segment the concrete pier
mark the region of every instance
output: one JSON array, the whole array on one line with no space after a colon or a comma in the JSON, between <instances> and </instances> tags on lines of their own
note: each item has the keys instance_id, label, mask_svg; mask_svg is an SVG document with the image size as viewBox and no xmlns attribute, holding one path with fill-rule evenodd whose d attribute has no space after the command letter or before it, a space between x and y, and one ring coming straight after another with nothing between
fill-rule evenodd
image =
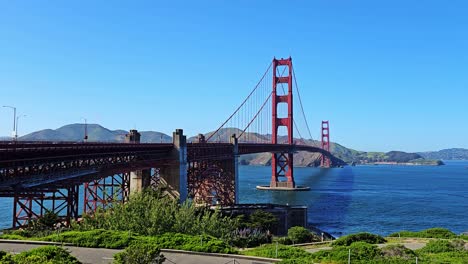
<instances>
[{"instance_id":1,"label":"concrete pier","mask_svg":"<svg viewBox=\"0 0 468 264\"><path fill-rule=\"evenodd\" d=\"M151 178L151 169L147 169L143 170L138 170L130 172L130 194L132 194L136 192L140 192L145 188L149 187L150 186ZM141 137L141 135L137 130L133 129L129 131L129 133L125 135L125 143L140 143Z\"/></svg>"},{"instance_id":2,"label":"concrete pier","mask_svg":"<svg viewBox=\"0 0 468 264\"><path fill-rule=\"evenodd\" d=\"M169 165L162 167L160 171L160 175L167 183L171 187L178 192L180 199L179 197L181 203L185 201L188 195L187 176L187 170L188 166L187 161L187 148L186 137L183 133L183 129L177 129L173 134L173 141L174 147L170 155L172 161Z\"/></svg>"}]
</instances>

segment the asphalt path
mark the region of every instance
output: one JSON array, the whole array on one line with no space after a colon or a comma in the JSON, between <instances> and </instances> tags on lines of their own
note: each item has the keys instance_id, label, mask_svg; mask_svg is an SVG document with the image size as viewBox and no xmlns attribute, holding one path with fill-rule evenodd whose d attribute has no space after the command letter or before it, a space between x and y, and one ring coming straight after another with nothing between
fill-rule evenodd
<instances>
[{"instance_id":1,"label":"asphalt path","mask_svg":"<svg viewBox=\"0 0 468 264\"><path fill-rule=\"evenodd\" d=\"M179 252L162 252L166 259L164 263L173 264L198 264L196 263L205 264L261 264L272 263L272 261L247 259L239 258L235 255L229 256L219 256L191 253L190 254ZM69 246L63 246L82 263L105 264L112 263L114 254L122 251L122 250L98 248L89 248ZM36 244L18 243L0 242L0 250L16 254L36 248L45 245Z\"/></svg>"}]
</instances>

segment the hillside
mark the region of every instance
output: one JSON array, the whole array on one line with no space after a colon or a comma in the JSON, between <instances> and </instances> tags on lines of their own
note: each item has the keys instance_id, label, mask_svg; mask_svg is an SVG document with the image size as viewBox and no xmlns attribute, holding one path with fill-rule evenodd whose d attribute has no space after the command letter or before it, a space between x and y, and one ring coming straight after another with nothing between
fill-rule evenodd
<instances>
[{"instance_id":1,"label":"hillside","mask_svg":"<svg viewBox=\"0 0 468 264\"><path fill-rule=\"evenodd\" d=\"M419 152L418 154L422 156L423 158L427 159L431 159L452 160L468 160L468 149L458 148L453 148L449 149L444 149L439 151L423 152Z\"/></svg>"},{"instance_id":2,"label":"hillside","mask_svg":"<svg viewBox=\"0 0 468 264\"><path fill-rule=\"evenodd\" d=\"M347 148L337 143L331 142L330 147L332 154L336 157L335 164L367 164L390 163L406 163L409 165L419 164L424 165L440 165L437 160L428 159L422 154L394 151L386 153L380 152L369 152L359 151ZM47 129L34 132L19 138L19 140L28 141L74 141L78 142L83 140L84 132L84 124L71 124L55 129ZM110 130L97 124L88 124L88 141L113 142L122 142L127 131L123 130ZM318 166L320 163L320 154L316 153L302 152L294 153L294 166ZM247 165L269 165L271 162L271 153L261 153L241 156L240 163ZM172 142L172 137L163 133L152 131L140 131L141 135L141 142L148 143L165 143ZM262 135L255 133L246 133L238 140L241 142L251 142L268 141L272 138L270 134ZM209 141L224 141L228 140L232 134L240 135L241 131L236 128L225 128L219 131L219 136ZM295 139L295 141L314 146L320 146L320 141L311 140ZM187 142L197 142L197 136L189 137ZM286 136L279 137L279 142L286 142ZM213 131L205 134L206 139L213 133Z\"/></svg>"},{"instance_id":3,"label":"hillside","mask_svg":"<svg viewBox=\"0 0 468 264\"><path fill-rule=\"evenodd\" d=\"M69 124L54 130L52 129L47 129L34 132L19 138L19 140L26 141L74 141L78 142L83 140L85 125L83 124ZM123 130L110 130L97 124L87 124L88 137L88 141L111 142L120 142L124 141L124 138L127 131ZM159 132L149 131L141 131L141 142L155 143L164 142L162 143L172 142L172 138L165 134Z\"/></svg>"}]
</instances>

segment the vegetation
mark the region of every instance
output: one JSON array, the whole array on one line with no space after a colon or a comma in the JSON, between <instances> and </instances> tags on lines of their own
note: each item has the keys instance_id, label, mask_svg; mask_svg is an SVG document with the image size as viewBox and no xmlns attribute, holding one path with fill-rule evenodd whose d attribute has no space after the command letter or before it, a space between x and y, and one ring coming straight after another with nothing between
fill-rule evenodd
<instances>
[{"instance_id":1,"label":"vegetation","mask_svg":"<svg viewBox=\"0 0 468 264\"><path fill-rule=\"evenodd\" d=\"M71 256L69 252L65 249L61 247L53 246L44 246L23 252L19 254L15 255L8 254L4 252L0 252L0 263L5 264L39 264L48 263L53 264L57 263L64 264L76 264L80 263L75 257Z\"/></svg>"},{"instance_id":2,"label":"vegetation","mask_svg":"<svg viewBox=\"0 0 468 264\"><path fill-rule=\"evenodd\" d=\"M263 245L253 249L242 251L242 254L251 256L255 256L271 258L288 259L303 259L311 257L312 254L305 251L305 250L295 247L288 246L279 244L278 245L274 244L269 244L267 245Z\"/></svg>"},{"instance_id":3,"label":"vegetation","mask_svg":"<svg viewBox=\"0 0 468 264\"><path fill-rule=\"evenodd\" d=\"M309 230L303 227L299 226L293 226L295 227L291 227L288 231L288 237L294 244L311 242L313 238L313 236Z\"/></svg>"},{"instance_id":4,"label":"vegetation","mask_svg":"<svg viewBox=\"0 0 468 264\"><path fill-rule=\"evenodd\" d=\"M152 191L146 191L131 196L129 201L124 204L115 204L112 208L96 212L93 216L85 216L81 224L74 227L79 230L103 229L110 230L127 231L141 235L148 236L155 236L167 233L179 233L191 235L208 235L228 241L236 229L239 225L239 219L222 216L218 211L214 211L204 208L199 208L188 202L180 205L175 201L167 197L163 197L160 192Z\"/></svg>"},{"instance_id":5,"label":"vegetation","mask_svg":"<svg viewBox=\"0 0 468 264\"><path fill-rule=\"evenodd\" d=\"M443 228L432 228L428 229L416 232L410 231L402 231L390 234L389 237L407 237L426 238L438 238L445 239L456 238L457 236L456 234L447 229Z\"/></svg>"},{"instance_id":6,"label":"vegetation","mask_svg":"<svg viewBox=\"0 0 468 264\"><path fill-rule=\"evenodd\" d=\"M146 263L159 264L164 263L165 259L164 255L160 254L160 250L158 247L151 244L133 244L127 248L122 252L114 255L114 263L119 264L135 263L139 263L143 264Z\"/></svg>"},{"instance_id":7,"label":"vegetation","mask_svg":"<svg viewBox=\"0 0 468 264\"><path fill-rule=\"evenodd\" d=\"M278 222L277 218L271 213L261 210L256 210L249 216L249 220L246 225L250 228L254 229L258 229L266 231L268 230L272 230L277 226Z\"/></svg>"},{"instance_id":8,"label":"vegetation","mask_svg":"<svg viewBox=\"0 0 468 264\"><path fill-rule=\"evenodd\" d=\"M390 258L395 259L393 258L410 259L415 259L416 255L412 250L407 248L402 245L398 244L391 244L386 246L381 249L382 255L386 258Z\"/></svg>"},{"instance_id":9,"label":"vegetation","mask_svg":"<svg viewBox=\"0 0 468 264\"><path fill-rule=\"evenodd\" d=\"M98 211L94 217L85 216L81 224L73 224L73 230L56 230L57 217L50 213L45 219L32 222L28 229L10 232L0 236L2 238L41 240L70 243L76 246L127 249L114 257L117 263L161 263L164 259L159 250L163 248L201 252L224 253L239 253L233 246L245 248L266 244L259 247L241 252L246 255L279 258L285 263L347 263L350 252L352 263L413 263L416 256L421 263L468 263L468 244L465 236L458 236L449 230L441 228L433 228L417 232L403 231L390 235L394 237L419 237L429 241L424 248L414 251L397 244L390 244L380 249L374 244L387 243L383 237L368 233L360 233L342 237L331 243L333 249L320 251L312 254L300 248L285 245L309 242L320 239L304 227L293 227L288 230L288 237L275 239L283 244L271 244L272 236L269 231L277 224L276 219L272 214L257 210L244 221L245 215L234 218L223 216L219 212L197 207L189 203L179 204L171 199L164 197L158 192L148 191L131 197L127 204L117 204L105 211ZM55 247L46 247L14 256L0 251L0 264L13 263L78 263L76 259L70 256L64 249Z\"/></svg>"},{"instance_id":10,"label":"vegetation","mask_svg":"<svg viewBox=\"0 0 468 264\"><path fill-rule=\"evenodd\" d=\"M354 243L357 242L365 242L371 244L376 244L385 243L386 241L382 236L376 235L368 233L356 233L358 234L347 235L349 236L344 236L336 240L332 243L332 245L337 246L349 246Z\"/></svg>"},{"instance_id":11,"label":"vegetation","mask_svg":"<svg viewBox=\"0 0 468 264\"><path fill-rule=\"evenodd\" d=\"M53 234L43 237L31 238L37 240L70 243L77 246L86 247L117 249L122 249L135 244L150 244L155 247L169 249L175 249L202 252L221 253L236 253L237 251L223 241L207 235L200 235L196 236L176 233L166 233L162 235L154 236L142 236L124 231L118 231L98 229L86 231L68 231L61 233Z\"/></svg>"},{"instance_id":12,"label":"vegetation","mask_svg":"<svg viewBox=\"0 0 468 264\"><path fill-rule=\"evenodd\" d=\"M158 236L150 237L140 237L135 240L132 244L150 244L156 246L160 248L171 249L176 249L183 250L200 252L217 253L237 253L237 250L234 249L227 244L225 242L210 236L205 235L199 236L194 236L183 234L166 233L166 234Z\"/></svg>"},{"instance_id":13,"label":"vegetation","mask_svg":"<svg viewBox=\"0 0 468 264\"><path fill-rule=\"evenodd\" d=\"M127 247L133 240L137 239L137 237L128 232L122 231L105 230L101 229L94 229L96 230L82 231L67 231L62 233L52 234L47 236L40 239L46 241L61 242L70 243L77 246L84 247L104 248L117 249L121 249Z\"/></svg>"}]
</instances>

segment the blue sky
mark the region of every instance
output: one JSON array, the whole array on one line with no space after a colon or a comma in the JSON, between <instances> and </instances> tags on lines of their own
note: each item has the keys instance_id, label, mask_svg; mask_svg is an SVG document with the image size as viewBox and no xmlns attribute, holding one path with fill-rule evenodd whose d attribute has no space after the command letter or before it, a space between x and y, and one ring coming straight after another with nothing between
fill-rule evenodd
<instances>
[{"instance_id":1,"label":"blue sky","mask_svg":"<svg viewBox=\"0 0 468 264\"><path fill-rule=\"evenodd\" d=\"M240 103L253 87L273 57L293 57L295 69L313 136L318 137L321 120L330 120L331 140L359 150L378 151L400 150L421 151L455 147L468 147L468 4L464 1L176 1L33 1L14 1L0 0L0 105L14 105L25 117L20 119L19 134L46 128L57 128L65 124L81 122L81 116L111 129L157 130L170 134L175 128L183 128L188 135L214 130ZM0 111L0 135L11 134L12 111L2 107Z\"/></svg>"}]
</instances>

